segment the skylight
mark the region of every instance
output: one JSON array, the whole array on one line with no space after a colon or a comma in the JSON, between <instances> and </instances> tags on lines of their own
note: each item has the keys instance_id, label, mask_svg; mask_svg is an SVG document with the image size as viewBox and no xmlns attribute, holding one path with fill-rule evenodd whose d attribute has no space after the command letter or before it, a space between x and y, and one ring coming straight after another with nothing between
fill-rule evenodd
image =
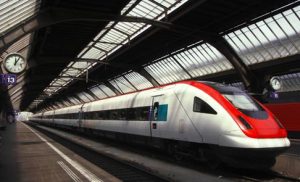
<instances>
[{"instance_id":1,"label":"skylight","mask_svg":"<svg viewBox=\"0 0 300 182\"><path fill-rule=\"evenodd\" d=\"M98 61L106 61L108 56L125 45L129 44L134 38L147 29L151 26L144 23L126 22L118 22L110 21L107 25L103 30L101 30L97 36L79 53L77 57L83 59L90 59L95 60L94 62L88 61L87 62L81 61L71 61L69 65L63 70L57 78L52 81L48 87L44 89L43 93L49 96L55 93L68 84L76 77L83 75L86 71L96 65ZM160 20L166 16L185 3L188 0L156 0L150 1L146 0L142 0L137 4L133 3L137 0L132 0L125 6L121 12L122 15L127 16L146 18L154 20ZM64 77L67 79L62 80L58 77ZM59 84L61 87L56 86L59 79ZM131 6L136 5L133 7Z\"/></svg>"},{"instance_id":2,"label":"skylight","mask_svg":"<svg viewBox=\"0 0 300 182\"><path fill-rule=\"evenodd\" d=\"M225 38L230 44L239 54L243 60L247 64L253 64L288 56L294 55L300 53L300 25L299 27L300 21L299 17L300 15L300 6L290 9L278 14L252 24L230 33L224 36Z\"/></svg>"},{"instance_id":3,"label":"skylight","mask_svg":"<svg viewBox=\"0 0 300 182\"><path fill-rule=\"evenodd\" d=\"M154 61L154 63L149 65L145 67L145 70L157 80L160 84L164 84L171 83L176 81L194 78L201 76L218 72L228 70L233 68L227 59L218 51L214 47L207 43L199 42L200 43L194 44L186 49L183 49L174 53Z\"/></svg>"},{"instance_id":4,"label":"skylight","mask_svg":"<svg viewBox=\"0 0 300 182\"><path fill-rule=\"evenodd\" d=\"M0 3L0 33L3 33L11 28L17 24L23 21L36 14L38 11L40 7L41 1L39 0L1 0Z\"/></svg>"}]
</instances>

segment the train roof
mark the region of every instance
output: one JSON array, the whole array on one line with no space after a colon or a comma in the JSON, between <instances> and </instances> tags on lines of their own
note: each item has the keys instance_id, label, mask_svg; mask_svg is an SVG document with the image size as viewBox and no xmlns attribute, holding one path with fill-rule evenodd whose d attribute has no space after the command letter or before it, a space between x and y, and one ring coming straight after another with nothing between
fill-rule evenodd
<instances>
[{"instance_id":1,"label":"train roof","mask_svg":"<svg viewBox=\"0 0 300 182\"><path fill-rule=\"evenodd\" d=\"M216 82L200 81L199 82L209 86L221 93L240 93L245 92L240 89L239 88L224 84Z\"/></svg>"}]
</instances>

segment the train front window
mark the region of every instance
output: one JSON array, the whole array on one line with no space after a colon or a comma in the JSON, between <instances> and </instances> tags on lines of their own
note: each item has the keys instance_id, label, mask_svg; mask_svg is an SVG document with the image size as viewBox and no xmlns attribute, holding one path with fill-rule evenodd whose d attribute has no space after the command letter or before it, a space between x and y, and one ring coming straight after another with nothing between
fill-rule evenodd
<instances>
[{"instance_id":1,"label":"train front window","mask_svg":"<svg viewBox=\"0 0 300 182\"><path fill-rule=\"evenodd\" d=\"M246 94L241 92L236 93L232 92L234 93L223 93L222 95L233 104L233 106L239 110L243 113L251 117L259 119L265 119L268 117L267 113L256 101Z\"/></svg>"},{"instance_id":2,"label":"train front window","mask_svg":"<svg viewBox=\"0 0 300 182\"><path fill-rule=\"evenodd\" d=\"M211 87L223 95L226 99L232 103L232 105L243 113L253 118L260 119L266 119L268 116L267 112L253 99L247 94L240 89L239 88L226 85L220 83L210 82L200 82L207 85Z\"/></svg>"},{"instance_id":3,"label":"train front window","mask_svg":"<svg viewBox=\"0 0 300 182\"><path fill-rule=\"evenodd\" d=\"M255 111L259 111L263 110L263 108L255 102L252 98L247 95L243 93L233 93L229 94L223 94L236 108L242 110Z\"/></svg>"}]
</instances>

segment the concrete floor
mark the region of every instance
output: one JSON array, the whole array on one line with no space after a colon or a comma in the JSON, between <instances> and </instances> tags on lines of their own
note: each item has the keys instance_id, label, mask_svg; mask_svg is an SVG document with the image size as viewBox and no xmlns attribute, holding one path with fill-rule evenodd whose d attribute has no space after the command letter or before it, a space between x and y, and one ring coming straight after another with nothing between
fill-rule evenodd
<instances>
[{"instance_id":1,"label":"concrete floor","mask_svg":"<svg viewBox=\"0 0 300 182\"><path fill-rule=\"evenodd\" d=\"M121 181L117 179L93 164L77 155L71 151L50 139L44 135L29 128L22 123L18 122L8 126L5 131L1 131L3 139L2 140L2 145L0 151L0 182L17 182L21 181L40 182L48 182L53 181L57 182L76 181L78 182L83 181Z\"/></svg>"},{"instance_id":2,"label":"concrete floor","mask_svg":"<svg viewBox=\"0 0 300 182\"><path fill-rule=\"evenodd\" d=\"M203 181L220 181L233 180L224 176L221 177L217 174L211 173L204 169L203 171L199 170L195 170L176 165L175 163L169 164L168 162L157 159L150 158L146 155L142 155L121 149L94 141L88 139L80 136L58 130L51 128L39 126L61 137L83 146L84 146L104 155L107 155L113 158L133 164L134 164L161 176L167 176L170 180L181 181L199 181L200 178ZM291 148L284 153L277 157L277 161L273 168L273 170L279 173L293 178L300 179L300 140L291 140Z\"/></svg>"},{"instance_id":3,"label":"concrete floor","mask_svg":"<svg viewBox=\"0 0 300 182\"><path fill-rule=\"evenodd\" d=\"M14 124L8 125L5 131L0 131L3 138L0 150L0 182L12 182L29 181L46 182L53 181L57 182L66 181L74 181L78 182L83 181L121 181L70 150L41 133L22 123L19 122ZM199 181L199 179L206 181L227 181L228 179L213 174L197 171L154 159L134 153L124 151L88 140L75 135L51 129L48 130L54 130L57 134L74 141L79 144L85 146L85 145L93 150L124 161L141 166L145 165L148 170L153 170L163 176L165 175L172 179L179 181ZM284 154L278 157L276 165L274 167L275 170L296 178L300 177L299 169L300 165L299 149L300 141L292 141L293 147Z\"/></svg>"},{"instance_id":4,"label":"concrete floor","mask_svg":"<svg viewBox=\"0 0 300 182\"><path fill-rule=\"evenodd\" d=\"M273 168L275 171L279 171L282 174L299 179L300 181L300 140L294 139L292 140L291 141L291 147L283 154L277 157L277 162Z\"/></svg>"}]
</instances>

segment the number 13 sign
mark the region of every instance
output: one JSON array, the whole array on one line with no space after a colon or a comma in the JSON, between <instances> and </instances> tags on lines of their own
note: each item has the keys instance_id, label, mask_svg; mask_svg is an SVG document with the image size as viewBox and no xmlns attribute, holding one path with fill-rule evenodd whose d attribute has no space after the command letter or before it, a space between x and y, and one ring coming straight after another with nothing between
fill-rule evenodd
<instances>
[{"instance_id":1,"label":"number 13 sign","mask_svg":"<svg viewBox=\"0 0 300 182\"><path fill-rule=\"evenodd\" d=\"M15 74L0 74L0 83L3 85L15 85L17 81L17 78Z\"/></svg>"}]
</instances>

